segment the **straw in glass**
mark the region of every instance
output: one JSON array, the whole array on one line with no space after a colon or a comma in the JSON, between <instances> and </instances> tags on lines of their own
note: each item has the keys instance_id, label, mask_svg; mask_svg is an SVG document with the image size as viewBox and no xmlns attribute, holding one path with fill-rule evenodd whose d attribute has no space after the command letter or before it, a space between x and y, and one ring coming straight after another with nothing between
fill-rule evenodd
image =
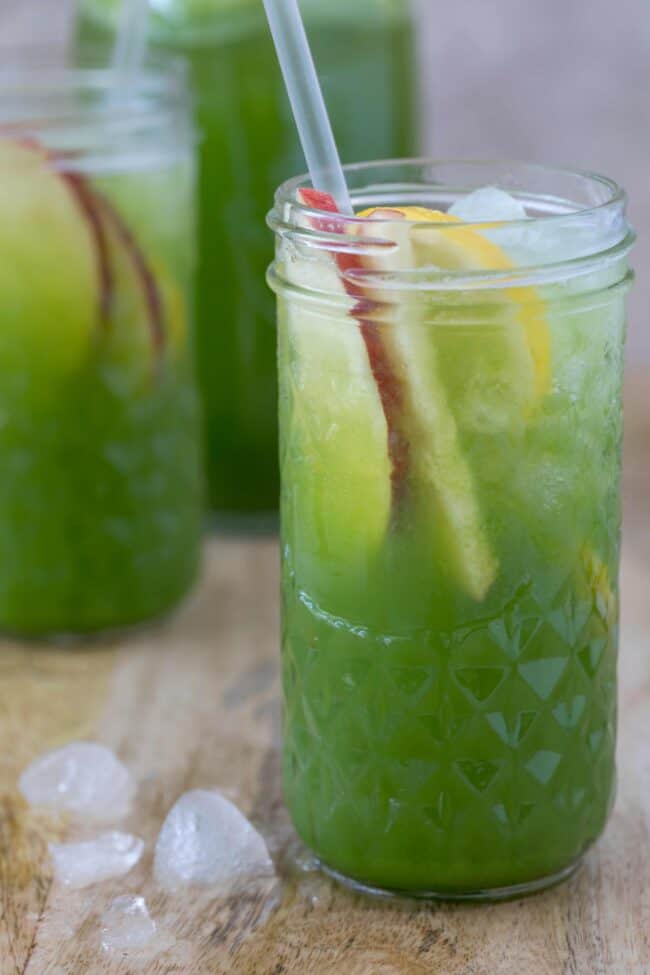
<instances>
[{"instance_id":1,"label":"straw in glass","mask_svg":"<svg viewBox=\"0 0 650 975\"><path fill-rule=\"evenodd\" d=\"M313 187L332 196L341 213L351 215L353 212L338 151L316 71L297 0L264 0L264 5L312 183Z\"/></svg>"},{"instance_id":2,"label":"straw in glass","mask_svg":"<svg viewBox=\"0 0 650 975\"><path fill-rule=\"evenodd\" d=\"M147 42L147 30L149 10L149 0L123 0L121 15L113 51L112 66L120 81L120 88L124 90L129 88L131 83L138 74L141 68L145 57Z\"/></svg>"}]
</instances>

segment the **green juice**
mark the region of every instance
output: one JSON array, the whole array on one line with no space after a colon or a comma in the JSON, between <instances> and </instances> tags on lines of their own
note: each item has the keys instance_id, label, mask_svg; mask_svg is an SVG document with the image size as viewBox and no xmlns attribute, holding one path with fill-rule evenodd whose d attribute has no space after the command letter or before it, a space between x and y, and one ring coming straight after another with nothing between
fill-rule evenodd
<instances>
[{"instance_id":1,"label":"green juice","mask_svg":"<svg viewBox=\"0 0 650 975\"><path fill-rule=\"evenodd\" d=\"M182 56L187 63L194 92L197 125L200 132L200 202L197 353L204 408L210 505L216 511L247 517L278 510L276 339L272 298L264 284L264 274L272 256L264 220L274 188L292 173L305 167L260 0L176 0L159 10L152 4L150 48ZM407 4L401 0L357 0L353 5L339 0L306 0L302 5L342 158L347 162L416 153L413 31ZM121 0L79 0L78 47L81 52L110 52Z\"/></svg>"},{"instance_id":2,"label":"green juice","mask_svg":"<svg viewBox=\"0 0 650 975\"><path fill-rule=\"evenodd\" d=\"M295 826L326 867L361 886L449 897L506 896L539 888L564 877L604 828L614 796L622 355L625 326L626 265L624 255L608 267L533 286L416 291L366 291L377 303L364 322L340 286L340 266L310 247L304 232L300 245L281 236L271 282L279 294L279 355L282 494L282 625L285 793ZM425 236L418 265L447 266L458 274L458 261L491 268L496 254L477 226L446 240ZM369 352L381 342L393 373L372 371ZM380 391L395 379L392 430ZM404 461L398 494L391 455ZM391 225L373 234L396 240ZM394 447L400 435L408 445L402 455Z\"/></svg>"},{"instance_id":3,"label":"green juice","mask_svg":"<svg viewBox=\"0 0 650 975\"><path fill-rule=\"evenodd\" d=\"M55 95L42 94L42 106L58 99L57 119L69 118L62 131L47 126L48 148L34 136L0 139L0 467L0 629L28 636L81 634L138 623L166 612L186 593L197 571L202 510L199 413L191 341L191 301L194 168L190 150L159 151L149 132L146 151L128 141L126 119L112 146L96 152L89 147L93 139L102 141L115 121L98 119L82 137L72 115L66 86Z\"/></svg>"}]
</instances>

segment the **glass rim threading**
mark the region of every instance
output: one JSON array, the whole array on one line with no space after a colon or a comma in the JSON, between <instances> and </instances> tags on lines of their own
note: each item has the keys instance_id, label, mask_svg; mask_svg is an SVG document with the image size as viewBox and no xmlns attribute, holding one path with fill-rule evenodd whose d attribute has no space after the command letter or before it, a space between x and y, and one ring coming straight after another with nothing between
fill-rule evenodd
<instances>
[{"instance_id":1,"label":"glass rim threading","mask_svg":"<svg viewBox=\"0 0 650 975\"><path fill-rule=\"evenodd\" d=\"M490 231L497 236L508 233L536 234L540 242L547 245L536 258L506 269L485 267L472 271L429 268L392 270L372 275L372 281L383 289L408 288L444 290L518 286L530 283L538 284L588 273L607 262L621 261L633 245L635 236L626 218L627 197L623 189L610 178L587 171L506 160L441 160L425 157L356 163L344 166L355 211L372 206L420 205L445 210L450 201L483 185L496 185L524 200L539 212L525 219L434 224L408 219L407 225L434 228L443 235L461 227L481 233ZM308 250L362 254L386 253L386 236L358 235L359 226L368 227L367 218L336 216L307 206L298 199L298 190L312 186L308 176L302 175L285 181L278 189L267 222L279 237ZM551 243L559 232L570 244L567 254L558 258ZM584 193L583 203L551 191L553 184ZM394 224L394 218L372 218L379 228ZM526 192L527 180L539 189ZM359 272L358 278L368 280L368 272Z\"/></svg>"},{"instance_id":2,"label":"glass rim threading","mask_svg":"<svg viewBox=\"0 0 650 975\"><path fill-rule=\"evenodd\" d=\"M152 159L168 159L184 155L196 140L190 112L190 98L185 70L180 62L170 60L166 63L148 64L123 86L121 77L110 67L69 67L46 63L41 66L10 64L0 66L0 138L38 141L55 153L60 150L60 166L88 171L137 167L148 164Z\"/></svg>"}]
</instances>

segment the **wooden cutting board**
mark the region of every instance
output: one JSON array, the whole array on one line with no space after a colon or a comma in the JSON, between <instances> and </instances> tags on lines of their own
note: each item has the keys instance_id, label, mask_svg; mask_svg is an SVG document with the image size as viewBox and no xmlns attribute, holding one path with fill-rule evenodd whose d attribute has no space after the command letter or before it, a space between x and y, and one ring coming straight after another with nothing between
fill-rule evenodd
<instances>
[{"instance_id":1,"label":"wooden cutting board","mask_svg":"<svg viewBox=\"0 0 650 975\"><path fill-rule=\"evenodd\" d=\"M577 876L563 887L523 902L483 907L428 906L407 901L365 900L295 866L300 851L282 804L279 782L278 555L275 540L244 541L215 539L207 543L203 579L190 601L167 623L138 636L108 644L57 650L0 643L0 975L226 975L417 975L640 975L650 972L650 448L649 376L642 375L629 384L626 468L626 539L622 578L624 609L621 667L620 782L618 802L608 830ZM98 739L118 751L140 782L135 812L124 827L146 839L147 853L129 877L72 894L53 885L47 859L47 840L65 834L65 824L30 814L15 792L17 776L31 758L50 748L83 736ZM169 898L151 883L152 846L165 813L177 796L191 787L223 787L271 838L280 878L259 881L227 899L187 891ZM139 955L107 954L100 946L101 915L112 899L123 892L143 894L160 929L160 941Z\"/></svg>"}]
</instances>

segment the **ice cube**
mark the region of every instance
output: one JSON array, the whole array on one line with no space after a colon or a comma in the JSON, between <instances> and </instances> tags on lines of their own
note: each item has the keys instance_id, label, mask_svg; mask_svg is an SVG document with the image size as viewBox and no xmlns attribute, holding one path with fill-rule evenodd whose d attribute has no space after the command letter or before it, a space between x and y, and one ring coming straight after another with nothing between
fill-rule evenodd
<instances>
[{"instance_id":1,"label":"ice cube","mask_svg":"<svg viewBox=\"0 0 650 975\"><path fill-rule=\"evenodd\" d=\"M449 209L449 213L456 216L465 222L471 223L521 220L526 218L527 214L523 204L504 190L491 186L487 186L475 190L465 196L459 198Z\"/></svg>"},{"instance_id":2,"label":"ice cube","mask_svg":"<svg viewBox=\"0 0 650 975\"><path fill-rule=\"evenodd\" d=\"M129 834L112 831L102 834L94 839L77 842L59 843L49 843L49 849L53 864L56 879L69 888L78 889L113 878L125 875L134 867L142 855L144 844L142 840Z\"/></svg>"},{"instance_id":3,"label":"ice cube","mask_svg":"<svg viewBox=\"0 0 650 975\"><path fill-rule=\"evenodd\" d=\"M173 806L164 823L156 845L154 870L156 879L161 886L172 890L186 884L205 886L225 886L247 877L272 874L273 868L265 841L233 803L216 791L194 790L184 794Z\"/></svg>"},{"instance_id":4,"label":"ice cube","mask_svg":"<svg viewBox=\"0 0 650 975\"><path fill-rule=\"evenodd\" d=\"M135 786L130 772L111 750L99 744L88 742L76 742L46 754L35 760L24 772L19 781L19 789L30 804L49 806L58 810L71 812L79 816L107 822L121 818L128 812L135 790Z\"/></svg>"},{"instance_id":5,"label":"ice cube","mask_svg":"<svg viewBox=\"0 0 650 975\"><path fill-rule=\"evenodd\" d=\"M580 211L580 207L567 201L538 206L533 218L529 217L520 201L497 187L489 186L478 189L459 199L450 207L449 212L466 222L491 223L498 225L479 229L480 233L504 250L514 264L523 267L560 263L598 253L616 245L624 238L627 229L621 211L601 213L599 208Z\"/></svg>"},{"instance_id":6,"label":"ice cube","mask_svg":"<svg viewBox=\"0 0 650 975\"><path fill-rule=\"evenodd\" d=\"M145 899L141 896L121 895L113 900L102 916L101 941L102 947L106 950L128 951L142 948L150 943L156 934L156 924L150 916Z\"/></svg>"}]
</instances>

